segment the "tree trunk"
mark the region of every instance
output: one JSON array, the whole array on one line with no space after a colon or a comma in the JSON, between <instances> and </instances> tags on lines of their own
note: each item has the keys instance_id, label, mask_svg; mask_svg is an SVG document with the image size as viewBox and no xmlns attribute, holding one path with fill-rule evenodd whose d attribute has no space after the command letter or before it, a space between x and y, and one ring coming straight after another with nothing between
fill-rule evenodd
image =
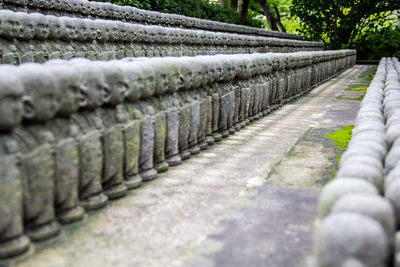
<instances>
[{"instance_id":1,"label":"tree trunk","mask_svg":"<svg viewBox=\"0 0 400 267\"><path fill-rule=\"evenodd\" d=\"M281 18L278 7L275 5L274 4L274 9L277 17L276 20L277 25L280 29L281 32L285 32L286 34L286 30L284 26L281 21Z\"/></svg>"},{"instance_id":2,"label":"tree trunk","mask_svg":"<svg viewBox=\"0 0 400 267\"><path fill-rule=\"evenodd\" d=\"M257 0L257 1L261 7L265 16L266 16L267 20L268 23L271 29L272 30L279 31L277 24L273 15L273 13L269 6L267 1L265 0Z\"/></svg>"},{"instance_id":3,"label":"tree trunk","mask_svg":"<svg viewBox=\"0 0 400 267\"><path fill-rule=\"evenodd\" d=\"M225 7L225 0L219 0L219 2L220 6Z\"/></svg>"},{"instance_id":4,"label":"tree trunk","mask_svg":"<svg viewBox=\"0 0 400 267\"><path fill-rule=\"evenodd\" d=\"M237 9L239 16L239 24L246 25L248 25L248 12L249 4L250 0L239 0L238 3L238 9Z\"/></svg>"},{"instance_id":5,"label":"tree trunk","mask_svg":"<svg viewBox=\"0 0 400 267\"><path fill-rule=\"evenodd\" d=\"M238 0L231 0L230 3L230 7L235 10L239 9L238 8Z\"/></svg>"}]
</instances>

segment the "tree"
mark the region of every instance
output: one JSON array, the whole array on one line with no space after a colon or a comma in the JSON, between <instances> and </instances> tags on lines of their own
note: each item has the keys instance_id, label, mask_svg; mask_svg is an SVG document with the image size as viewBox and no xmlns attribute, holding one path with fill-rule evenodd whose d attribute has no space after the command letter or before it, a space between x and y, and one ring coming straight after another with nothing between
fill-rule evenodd
<instances>
[{"instance_id":1,"label":"tree","mask_svg":"<svg viewBox=\"0 0 400 267\"><path fill-rule=\"evenodd\" d=\"M273 6L275 13L272 10L268 1L269 0L254 0L254 2L259 5L254 5L253 8L266 17L267 21L268 24L271 30L286 32L286 30L281 21L281 16L278 8L276 4L273 5Z\"/></svg>"},{"instance_id":2,"label":"tree","mask_svg":"<svg viewBox=\"0 0 400 267\"><path fill-rule=\"evenodd\" d=\"M300 32L309 39L326 42L327 48L333 49L339 49L345 44L350 44L355 40L357 35L361 33L365 27L376 21L384 19L392 13L390 12L400 8L400 0L332 0L328 1L324 0L293 0L293 5L292 14L300 18L301 24Z\"/></svg>"},{"instance_id":3,"label":"tree","mask_svg":"<svg viewBox=\"0 0 400 267\"><path fill-rule=\"evenodd\" d=\"M239 17L239 23L244 25L248 25L248 12L250 1L251 0L238 0L237 13L238 11Z\"/></svg>"}]
</instances>

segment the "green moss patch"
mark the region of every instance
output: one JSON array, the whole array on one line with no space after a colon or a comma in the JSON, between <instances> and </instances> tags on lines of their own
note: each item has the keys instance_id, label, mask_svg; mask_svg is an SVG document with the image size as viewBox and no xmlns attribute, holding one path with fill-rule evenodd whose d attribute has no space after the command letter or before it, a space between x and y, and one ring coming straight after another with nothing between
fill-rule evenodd
<instances>
[{"instance_id":1,"label":"green moss patch","mask_svg":"<svg viewBox=\"0 0 400 267\"><path fill-rule=\"evenodd\" d=\"M337 172L337 167L341 159L342 153L346 150L351 139L352 133L352 131L354 127L354 125L348 125L350 126L345 126L345 127L325 136L325 138L329 139L333 141L336 148L336 161L335 168L330 169L328 173L326 178L326 182L333 180Z\"/></svg>"},{"instance_id":2,"label":"green moss patch","mask_svg":"<svg viewBox=\"0 0 400 267\"><path fill-rule=\"evenodd\" d=\"M354 98L348 97L338 96L337 99L340 100L354 100L359 101L363 100L364 96L364 95L359 96L361 97Z\"/></svg>"},{"instance_id":3,"label":"green moss patch","mask_svg":"<svg viewBox=\"0 0 400 267\"><path fill-rule=\"evenodd\" d=\"M346 150L352 134L352 130L354 129L354 125L349 125L331 134L324 136L327 138L333 140L337 148L342 151Z\"/></svg>"}]
</instances>

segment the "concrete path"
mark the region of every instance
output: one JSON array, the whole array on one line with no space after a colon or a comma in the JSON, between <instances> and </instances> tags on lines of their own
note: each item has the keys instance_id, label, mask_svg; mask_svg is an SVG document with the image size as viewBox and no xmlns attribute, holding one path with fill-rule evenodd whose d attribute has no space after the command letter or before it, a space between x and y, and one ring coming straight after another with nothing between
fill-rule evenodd
<instances>
[{"instance_id":1,"label":"concrete path","mask_svg":"<svg viewBox=\"0 0 400 267\"><path fill-rule=\"evenodd\" d=\"M110 203L105 209L87 216L83 222L64 227L60 237L36 244L29 254L13 261L12 266L147 266L301 266L311 251L311 231L318 194L326 173L335 163L336 150L324 135L353 122L360 102L352 100L336 100L338 96L368 66L356 66L315 89L311 93L255 122L245 129L161 175L157 179L130 193L127 197Z\"/></svg>"}]
</instances>

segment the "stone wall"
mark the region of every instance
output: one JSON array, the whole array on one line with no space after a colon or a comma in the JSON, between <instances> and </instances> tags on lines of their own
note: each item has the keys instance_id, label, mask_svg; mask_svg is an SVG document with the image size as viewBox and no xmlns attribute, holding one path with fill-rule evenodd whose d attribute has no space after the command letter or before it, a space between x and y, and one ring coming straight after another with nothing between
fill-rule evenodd
<instances>
[{"instance_id":1,"label":"stone wall","mask_svg":"<svg viewBox=\"0 0 400 267\"><path fill-rule=\"evenodd\" d=\"M8 10L0 10L0 57L2 63L13 64L19 64L25 62L37 62L42 63L49 59L83 57L93 60L112 60L126 57L179 56L184 56L268 52L314 51L323 49L323 43L277 38L235 34L157 26L143 25L117 21L98 19L63 17L59 17L37 13L16 12Z\"/></svg>"},{"instance_id":2,"label":"stone wall","mask_svg":"<svg viewBox=\"0 0 400 267\"><path fill-rule=\"evenodd\" d=\"M56 1L22 0L4 0L0 2L0 8L16 11L29 12L37 12L49 15L74 17L113 20L149 25L154 25L211 31L222 32L228 32L237 34L256 35L268 37L274 37L286 39L301 39L300 35L289 34L245 26L205 20L173 14L168 14L143 10L128 6L120 6L109 3L93 2L82 0L60 0Z\"/></svg>"},{"instance_id":3,"label":"stone wall","mask_svg":"<svg viewBox=\"0 0 400 267\"><path fill-rule=\"evenodd\" d=\"M158 173L164 171L237 131L282 105L300 96L319 84L355 64L355 51L350 50L309 52L221 55L213 56L146 58L127 58L111 61L92 61L81 58L66 60L50 60L44 64L27 63L16 66L6 64L0 65L0 149L0 258L6 258L26 252L32 241L47 239L59 235L61 225L81 220L86 212L104 207L109 200L125 196L127 191L139 187L143 181L155 179Z\"/></svg>"},{"instance_id":4,"label":"stone wall","mask_svg":"<svg viewBox=\"0 0 400 267\"><path fill-rule=\"evenodd\" d=\"M397 58L383 58L361 104L348 148L342 156L338 172L334 180L326 185L320 195L318 210L318 218L315 229L314 252L316 265L321 267L328 266L400 266L400 236L398 231L400 224L400 200L399 196L400 184L399 174L400 158L399 148L400 128L399 118L400 80L400 64Z\"/></svg>"}]
</instances>

